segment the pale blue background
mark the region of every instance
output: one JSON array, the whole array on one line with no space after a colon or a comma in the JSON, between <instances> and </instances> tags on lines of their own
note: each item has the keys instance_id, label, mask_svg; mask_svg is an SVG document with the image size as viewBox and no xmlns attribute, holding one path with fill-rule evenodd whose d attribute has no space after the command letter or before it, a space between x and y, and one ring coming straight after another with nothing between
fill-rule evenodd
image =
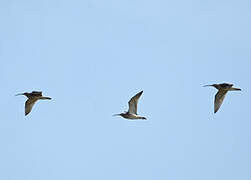
<instances>
[{"instance_id":1,"label":"pale blue background","mask_svg":"<svg viewBox=\"0 0 251 180\"><path fill-rule=\"evenodd\" d=\"M0 5L0 72L1 91L0 112L0 180L9 180L162 180L251 180L251 174L251 74L250 70L251 66L251 0L193 0L189 1L183 0L174 1L164 0L46 0L41 1L21 0L1 0ZM202 88L206 84L224 82L234 83L236 87L242 88L243 92L229 92L218 114L213 114L213 101L216 90L212 88ZM140 90L145 90L139 102L139 114L147 117L148 121L130 121L111 115L127 110L127 101ZM44 95L52 97L52 101L38 102L31 113L26 118L24 114L24 103L27 98L14 94L33 90L42 90Z\"/></svg>"}]
</instances>

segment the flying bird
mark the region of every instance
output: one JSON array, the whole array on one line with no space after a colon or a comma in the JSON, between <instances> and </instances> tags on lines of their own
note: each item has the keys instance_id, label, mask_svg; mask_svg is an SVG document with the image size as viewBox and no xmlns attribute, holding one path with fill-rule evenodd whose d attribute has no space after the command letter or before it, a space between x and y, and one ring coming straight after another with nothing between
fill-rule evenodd
<instances>
[{"instance_id":1,"label":"flying bird","mask_svg":"<svg viewBox=\"0 0 251 180\"><path fill-rule=\"evenodd\" d=\"M25 103L25 116L29 114L31 112L32 108L38 99L39 100L51 100L51 98L50 97L46 97L42 96L42 91L33 91L30 93L26 92L24 93L16 94L16 96L20 95L24 95L28 98L26 102Z\"/></svg>"},{"instance_id":2,"label":"flying bird","mask_svg":"<svg viewBox=\"0 0 251 180\"><path fill-rule=\"evenodd\" d=\"M144 117L137 115L137 107L138 101L143 92L143 91L140 92L136 94L136 95L132 97L128 103L129 104L129 108L127 112L113 115L116 116L122 116L123 118L130 119L141 119L146 120L146 117Z\"/></svg>"},{"instance_id":3,"label":"flying bird","mask_svg":"<svg viewBox=\"0 0 251 180\"><path fill-rule=\"evenodd\" d=\"M214 107L214 113L216 113L219 109L221 106L226 95L228 91L240 91L242 90L238 88L234 88L233 85L234 84L225 83L221 83L223 84L219 84L205 85L204 87L210 86L214 87L219 90L218 91L216 95L215 94Z\"/></svg>"}]
</instances>

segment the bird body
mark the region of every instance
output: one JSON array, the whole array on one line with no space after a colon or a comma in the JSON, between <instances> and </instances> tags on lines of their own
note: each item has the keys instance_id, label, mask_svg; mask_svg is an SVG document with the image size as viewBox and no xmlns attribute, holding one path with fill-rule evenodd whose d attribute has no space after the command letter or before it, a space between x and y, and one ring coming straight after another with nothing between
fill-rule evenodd
<instances>
[{"instance_id":1,"label":"bird body","mask_svg":"<svg viewBox=\"0 0 251 180\"><path fill-rule=\"evenodd\" d=\"M141 116L137 115L137 107L138 101L143 92L143 91L140 92L136 94L136 95L132 97L128 103L129 104L129 108L127 112L113 115L116 116L122 116L123 118L135 120L138 119L142 119L146 120L146 118Z\"/></svg>"},{"instance_id":2,"label":"bird body","mask_svg":"<svg viewBox=\"0 0 251 180\"><path fill-rule=\"evenodd\" d=\"M228 91L240 91L242 90L238 88L234 88L233 85L234 84L225 83L221 83L223 84L218 84L206 85L203 87L210 86L214 87L219 90L218 91L216 95L215 94L214 107L214 113L216 113L219 109L221 106L226 95Z\"/></svg>"},{"instance_id":3,"label":"bird body","mask_svg":"<svg viewBox=\"0 0 251 180\"><path fill-rule=\"evenodd\" d=\"M133 119L131 120L140 119L147 119L144 117L139 116L136 114L131 114L127 112L125 113L116 114L114 115L119 115L127 119Z\"/></svg>"},{"instance_id":4,"label":"bird body","mask_svg":"<svg viewBox=\"0 0 251 180\"><path fill-rule=\"evenodd\" d=\"M25 103L25 116L29 114L31 111L33 107L37 100L51 100L51 98L49 97L45 97L42 95L42 91L33 91L30 93L27 92L18 94L16 95L24 95L28 98L26 102Z\"/></svg>"}]
</instances>

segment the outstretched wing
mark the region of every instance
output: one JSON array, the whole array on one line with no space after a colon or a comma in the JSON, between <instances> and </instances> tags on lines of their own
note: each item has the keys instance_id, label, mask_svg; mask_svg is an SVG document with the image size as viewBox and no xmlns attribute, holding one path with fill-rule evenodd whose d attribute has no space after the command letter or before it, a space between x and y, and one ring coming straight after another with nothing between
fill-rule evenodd
<instances>
[{"instance_id":1,"label":"outstretched wing","mask_svg":"<svg viewBox=\"0 0 251 180\"><path fill-rule=\"evenodd\" d=\"M143 92L143 91L140 92L136 94L136 95L132 97L128 103L129 104L129 108L128 112L131 114L137 114L137 107L138 101Z\"/></svg>"},{"instance_id":2,"label":"outstretched wing","mask_svg":"<svg viewBox=\"0 0 251 180\"><path fill-rule=\"evenodd\" d=\"M25 117L27 115L31 112L32 108L37 100L36 98L29 98L25 103Z\"/></svg>"},{"instance_id":3,"label":"outstretched wing","mask_svg":"<svg viewBox=\"0 0 251 180\"><path fill-rule=\"evenodd\" d=\"M216 113L219 109L221 106L226 95L228 91L226 90L219 90L215 96L214 107L214 113Z\"/></svg>"}]
</instances>

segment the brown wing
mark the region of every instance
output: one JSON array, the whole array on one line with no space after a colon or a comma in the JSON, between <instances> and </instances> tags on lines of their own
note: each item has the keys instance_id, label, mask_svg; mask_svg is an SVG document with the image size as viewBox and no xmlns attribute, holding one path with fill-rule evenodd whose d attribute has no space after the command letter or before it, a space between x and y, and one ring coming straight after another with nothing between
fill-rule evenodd
<instances>
[{"instance_id":1,"label":"brown wing","mask_svg":"<svg viewBox=\"0 0 251 180\"><path fill-rule=\"evenodd\" d=\"M219 109L221 106L226 95L228 91L226 90L219 90L215 96L214 107L214 113L216 113Z\"/></svg>"},{"instance_id":2,"label":"brown wing","mask_svg":"<svg viewBox=\"0 0 251 180\"><path fill-rule=\"evenodd\" d=\"M129 104L129 108L128 112L131 114L137 114L137 107L138 101L143 92L143 91L140 92L136 94L136 95L132 97L128 103Z\"/></svg>"},{"instance_id":3,"label":"brown wing","mask_svg":"<svg viewBox=\"0 0 251 180\"><path fill-rule=\"evenodd\" d=\"M38 99L33 98L29 98L25 103L25 116L29 114L31 112L32 108L37 100Z\"/></svg>"}]
</instances>

